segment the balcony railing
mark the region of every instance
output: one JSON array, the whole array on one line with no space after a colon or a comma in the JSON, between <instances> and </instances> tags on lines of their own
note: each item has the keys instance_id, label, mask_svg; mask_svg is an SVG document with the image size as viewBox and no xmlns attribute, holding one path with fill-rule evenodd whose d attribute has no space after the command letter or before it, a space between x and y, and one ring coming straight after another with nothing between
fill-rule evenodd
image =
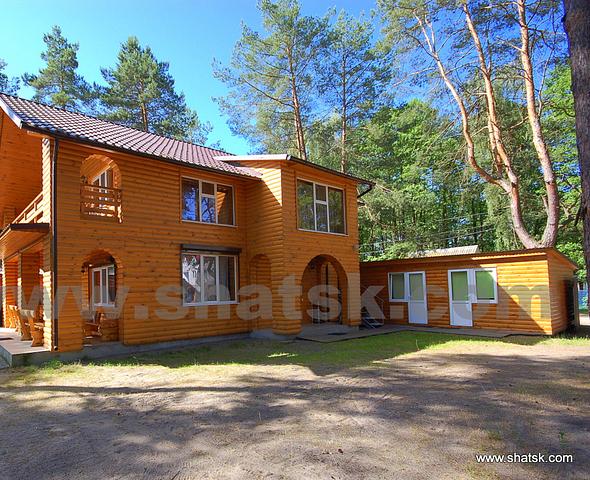
<instances>
[{"instance_id":1,"label":"balcony railing","mask_svg":"<svg viewBox=\"0 0 590 480\"><path fill-rule=\"evenodd\" d=\"M121 206L122 192L120 189L84 184L81 187L81 213L84 215L112 220L117 222L121 220Z\"/></svg>"},{"instance_id":2,"label":"balcony railing","mask_svg":"<svg viewBox=\"0 0 590 480\"><path fill-rule=\"evenodd\" d=\"M38 223L42 219L43 215L43 195L41 192L11 223Z\"/></svg>"}]
</instances>

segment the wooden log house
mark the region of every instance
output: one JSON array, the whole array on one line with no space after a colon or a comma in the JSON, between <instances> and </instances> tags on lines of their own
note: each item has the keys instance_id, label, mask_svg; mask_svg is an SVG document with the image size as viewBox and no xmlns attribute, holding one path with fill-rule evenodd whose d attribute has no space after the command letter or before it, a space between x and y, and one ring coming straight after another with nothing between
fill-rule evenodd
<instances>
[{"instance_id":1,"label":"wooden log house","mask_svg":"<svg viewBox=\"0 0 590 480\"><path fill-rule=\"evenodd\" d=\"M243 333L262 330L286 337L297 334L305 323L315 321L304 306L309 289L321 282L332 285L343 306L335 321L353 327L360 324L360 299L357 214L357 198L372 183L286 155L235 156L216 150L140 131L0 93L0 258L4 266L2 304L38 310L44 323L44 345L57 352L78 351L88 342L116 340L128 345ZM263 285L271 294L272 303L251 309L243 299L257 299L241 288L252 284Z\"/></svg>"},{"instance_id":2,"label":"wooden log house","mask_svg":"<svg viewBox=\"0 0 590 480\"><path fill-rule=\"evenodd\" d=\"M444 259L359 263L357 213L358 199L372 188L372 182L324 168L288 155L231 155L222 151L148 133L0 93L0 258L2 262L2 309L35 311L46 349L57 352L79 351L90 343L116 341L131 345L264 331L281 337L297 335L307 323L332 322L355 328L361 324L361 285L383 285L391 295L383 302L386 322L510 329L551 334L565 329L567 311L563 282L570 279L576 266L553 250ZM520 299L503 288L511 282L536 287L534 296ZM316 307L333 299L339 308ZM479 288L489 298L472 301ZM454 282L458 293L455 299L448 289ZM318 303L316 287L326 288ZM414 298L421 289L423 303ZM415 323L416 315L427 316Z\"/></svg>"}]
</instances>

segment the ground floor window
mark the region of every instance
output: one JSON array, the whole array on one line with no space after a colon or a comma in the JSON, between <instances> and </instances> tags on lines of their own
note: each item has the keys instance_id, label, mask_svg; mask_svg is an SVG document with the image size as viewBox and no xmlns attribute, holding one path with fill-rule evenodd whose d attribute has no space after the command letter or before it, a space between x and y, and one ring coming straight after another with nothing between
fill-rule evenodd
<instances>
[{"instance_id":1,"label":"ground floor window","mask_svg":"<svg viewBox=\"0 0 590 480\"><path fill-rule=\"evenodd\" d=\"M91 269L91 291L92 305L95 307L114 306L116 293L115 266L113 265L104 265L106 266L96 267Z\"/></svg>"},{"instance_id":2,"label":"ground floor window","mask_svg":"<svg viewBox=\"0 0 590 480\"><path fill-rule=\"evenodd\" d=\"M475 285L475 298L477 302L482 303L488 302L493 303L497 301L497 289L496 268L485 268L473 270L473 282Z\"/></svg>"},{"instance_id":3,"label":"ground floor window","mask_svg":"<svg viewBox=\"0 0 590 480\"><path fill-rule=\"evenodd\" d=\"M237 270L237 256L217 254L203 252L187 252L182 254L182 289L184 305L192 305L236 302Z\"/></svg>"},{"instance_id":4,"label":"ground floor window","mask_svg":"<svg viewBox=\"0 0 590 480\"><path fill-rule=\"evenodd\" d=\"M424 300L426 295L425 272L392 272L388 274L389 300L393 302L422 301Z\"/></svg>"},{"instance_id":5,"label":"ground floor window","mask_svg":"<svg viewBox=\"0 0 590 480\"><path fill-rule=\"evenodd\" d=\"M451 292L451 300L457 302L484 303L497 303L497 274L495 268L479 268L475 269L449 270L449 285Z\"/></svg>"}]
</instances>

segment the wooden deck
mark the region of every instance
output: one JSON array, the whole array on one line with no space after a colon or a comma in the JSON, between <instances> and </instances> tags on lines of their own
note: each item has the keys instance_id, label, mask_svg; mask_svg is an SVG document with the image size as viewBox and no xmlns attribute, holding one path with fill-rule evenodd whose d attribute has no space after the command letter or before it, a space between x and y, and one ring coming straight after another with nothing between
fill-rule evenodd
<instances>
[{"instance_id":1,"label":"wooden deck","mask_svg":"<svg viewBox=\"0 0 590 480\"><path fill-rule=\"evenodd\" d=\"M51 356L50 350L42 346L38 347L31 347L31 341L20 341L20 334L13 329L5 328L0 328L0 357L10 366L21 366L29 364L29 360L33 357L38 358L42 358L47 357L45 361L49 360Z\"/></svg>"}]
</instances>

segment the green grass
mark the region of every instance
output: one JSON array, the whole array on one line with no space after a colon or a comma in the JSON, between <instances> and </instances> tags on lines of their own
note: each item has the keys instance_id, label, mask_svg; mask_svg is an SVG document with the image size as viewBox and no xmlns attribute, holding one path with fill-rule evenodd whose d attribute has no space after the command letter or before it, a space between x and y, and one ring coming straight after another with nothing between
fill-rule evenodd
<instances>
[{"instance_id":1,"label":"green grass","mask_svg":"<svg viewBox=\"0 0 590 480\"><path fill-rule=\"evenodd\" d=\"M454 349L460 351L472 346L519 344L532 346L538 344L573 345L590 346L590 338L565 336L552 338L535 336L514 336L498 339L423 332L402 332L331 343L320 343L303 341L285 342L254 340L245 340L205 345L199 347L169 352L159 352L134 356L121 359L111 359L88 364L110 367L126 366L130 367L147 365L162 366L169 368L196 368L209 365L232 366L239 365L265 365L270 366L293 365L305 366L321 373L343 369L373 365L378 366L379 362L422 350L437 349ZM40 367L27 367L20 370L24 375L35 372L44 376L51 376L76 372L81 364L65 365L55 361Z\"/></svg>"},{"instance_id":2,"label":"green grass","mask_svg":"<svg viewBox=\"0 0 590 480\"><path fill-rule=\"evenodd\" d=\"M123 359L100 362L104 365L138 365L155 364L173 368L180 368L201 365L299 365L315 368L354 367L393 358L422 350L460 347L479 344L515 344L522 345L549 344L590 346L590 338L578 337L559 337L553 338L533 336L513 336L500 339L495 339L422 332L401 332L393 334L380 335L358 339L331 343L322 343L302 341L286 342L247 340L214 344L173 352L146 354Z\"/></svg>"}]
</instances>

